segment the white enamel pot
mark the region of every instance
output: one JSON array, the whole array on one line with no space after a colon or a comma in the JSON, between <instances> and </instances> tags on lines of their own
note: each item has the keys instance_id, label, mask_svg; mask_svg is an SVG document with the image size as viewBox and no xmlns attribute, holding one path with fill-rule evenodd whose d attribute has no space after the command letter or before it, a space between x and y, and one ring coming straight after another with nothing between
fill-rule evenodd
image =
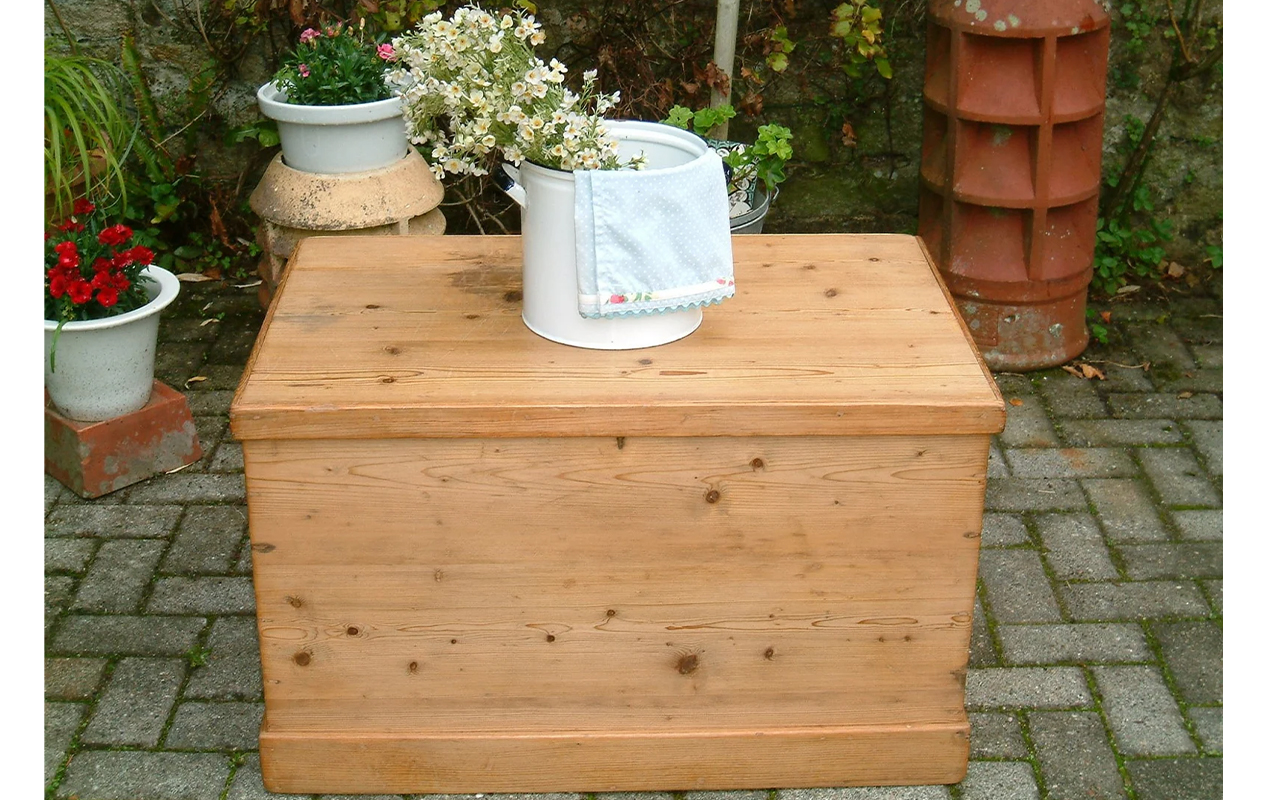
<instances>
[{"instance_id":1,"label":"white enamel pot","mask_svg":"<svg viewBox=\"0 0 1270 800\"><path fill-rule=\"evenodd\" d=\"M301 172L334 174L361 172L385 168L405 156L409 146L400 97L360 104L328 106L295 105L285 102L286 95L272 82L260 87L257 93L258 104L263 114L277 123L284 164Z\"/></svg>"}]
</instances>

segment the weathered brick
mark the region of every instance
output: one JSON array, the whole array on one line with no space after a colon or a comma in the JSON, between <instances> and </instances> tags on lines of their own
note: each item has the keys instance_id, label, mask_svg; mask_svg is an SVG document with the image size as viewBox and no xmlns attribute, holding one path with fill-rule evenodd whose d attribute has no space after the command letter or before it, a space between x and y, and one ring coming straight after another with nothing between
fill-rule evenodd
<instances>
[{"instance_id":1,"label":"weathered brick","mask_svg":"<svg viewBox=\"0 0 1270 800\"><path fill-rule=\"evenodd\" d=\"M1111 560L1109 552L1097 524L1091 516L1085 513L1069 514L1043 514L1035 517L1038 532L1042 541L1045 557L1055 577L1060 580L1084 580L1115 579L1120 575Z\"/></svg>"},{"instance_id":2,"label":"weathered brick","mask_svg":"<svg viewBox=\"0 0 1270 800\"><path fill-rule=\"evenodd\" d=\"M87 751L77 754L68 767L65 778L58 788L56 797L104 800L218 800L225 787L230 768L228 756L216 753L187 753L140 751Z\"/></svg>"},{"instance_id":3,"label":"weathered brick","mask_svg":"<svg viewBox=\"0 0 1270 800\"><path fill-rule=\"evenodd\" d=\"M1046 709L1090 706L1093 702L1080 667L1014 667L1001 668L969 669L967 678L966 703L968 707L989 708L1036 708Z\"/></svg>"},{"instance_id":4,"label":"weathered brick","mask_svg":"<svg viewBox=\"0 0 1270 800\"><path fill-rule=\"evenodd\" d=\"M99 687L107 662L104 658L45 658L44 663L44 688L46 700L85 700L93 696Z\"/></svg>"},{"instance_id":5,"label":"weathered brick","mask_svg":"<svg viewBox=\"0 0 1270 800\"><path fill-rule=\"evenodd\" d=\"M251 578L245 577L229 577L208 576L194 578L178 577L162 578L156 581L154 589L147 606L147 613L168 614L245 614L255 612L255 601Z\"/></svg>"},{"instance_id":6,"label":"weathered brick","mask_svg":"<svg viewBox=\"0 0 1270 800\"><path fill-rule=\"evenodd\" d=\"M1178 423L1165 419L1141 420L1100 419L1096 420L1074 420L1063 422L1064 443L1073 447L1109 447L1139 445L1176 444L1184 441Z\"/></svg>"},{"instance_id":7,"label":"weathered brick","mask_svg":"<svg viewBox=\"0 0 1270 800\"><path fill-rule=\"evenodd\" d=\"M1207 478L1191 451L1187 448L1142 448L1137 455L1144 470L1158 494L1167 506L1221 506L1221 498Z\"/></svg>"},{"instance_id":8,"label":"weathered brick","mask_svg":"<svg viewBox=\"0 0 1270 800\"><path fill-rule=\"evenodd\" d=\"M87 745L155 747L176 699L185 673L185 662L179 659L125 658L118 663L81 739Z\"/></svg>"},{"instance_id":9,"label":"weathered brick","mask_svg":"<svg viewBox=\"0 0 1270 800\"><path fill-rule=\"evenodd\" d=\"M206 664L192 668L183 696L188 699L259 700L262 696L261 668L256 620L250 616L225 616L214 621L207 642Z\"/></svg>"},{"instance_id":10,"label":"weathered brick","mask_svg":"<svg viewBox=\"0 0 1270 800\"><path fill-rule=\"evenodd\" d=\"M985 547L996 547L1027 544L1030 540L1021 515L990 512L984 514L981 544Z\"/></svg>"},{"instance_id":11,"label":"weathered brick","mask_svg":"<svg viewBox=\"0 0 1270 800\"><path fill-rule=\"evenodd\" d=\"M86 705L78 703L53 703L45 702L44 707L44 784L47 785L55 776L57 771L65 761L66 755L75 733L82 721L87 709Z\"/></svg>"},{"instance_id":12,"label":"weathered brick","mask_svg":"<svg viewBox=\"0 0 1270 800\"><path fill-rule=\"evenodd\" d=\"M246 533L247 521L244 511L238 506L192 506L178 528L171 547L162 562L161 568L164 573L226 573L230 571Z\"/></svg>"},{"instance_id":13,"label":"weathered brick","mask_svg":"<svg viewBox=\"0 0 1270 800\"><path fill-rule=\"evenodd\" d=\"M1098 714L1091 711L1064 712L1033 712L1028 715L1029 728L1045 782L1049 800L1086 800L1090 798L1124 798L1126 793L1106 731Z\"/></svg>"},{"instance_id":14,"label":"weathered brick","mask_svg":"<svg viewBox=\"0 0 1270 800\"><path fill-rule=\"evenodd\" d=\"M251 702L218 702L189 701L180 703L164 744L169 748L186 749L252 750L257 748L261 722L264 710L263 703Z\"/></svg>"},{"instance_id":15,"label":"weathered brick","mask_svg":"<svg viewBox=\"0 0 1270 800\"><path fill-rule=\"evenodd\" d=\"M1005 454L1013 475L1022 478L1096 478L1129 477L1138 474L1138 469L1125 450L1109 448L1036 448L1007 450Z\"/></svg>"},{"instance_id":16,"label":"weathered brick","mask_svg":"<svg viewBox=\"0 0 1270 800\"><path fill-rule=\"evenodd\" d=\"M991 762L973 761L968 766L967 775L960 785L962 800L1038 800L1040 795L1035 776L1031 765L1025 762Z\"/></svg>"},{"instance_id":17,"label":"weathered brick","mask_svg":"<svg viewBox=\"0 0 1270 800\"><path fill-rule=\"evenodd\" d=\"M1099 418L1107 415L1107 407L1092 382L1059 370L1054 370L1039 376L1037 382L1039 390L1054 415L1061 418Z\"/></svg>"},{"instance_id":18,"label":"weathered brick","mask_svg":"<svg viewBox=\"0 0 1270 800\"><path fill-rule=\"evenodd\" d=\"M1174 581L1153 581L1147 582L1099 583L1059 585L1060 595L1071 619L1078 621L1100 621L1133 620L1164 617L1203 617L1209 614L1208 605L1194 583Z\"/></svg>"},{"instance_id":19,"label":"weathered brick","mask_svg":"<svg viewBox=\"0 0 1270 800\"><path fill-rule=\"evenodd\" d=\"M968 714L971 729L970 742L972 759L989 758L1026 758L1028 754L1027 746L1022 736L1019 719L1015 714L995 712L973 712Z\"/></svg>"},{"instance_id":20,"label":"weathered brick","mask_svg":"<svg viewBox=\"0 0 1270 800\"><path fill-rule=\"evenodd\" d=\"M1162 756L1194 753L1196 749L1185 727L1182 716L1160 673L1154 666L1103 666L1091 667L1102 699L1102 704L1120 753L1132 756Z\"/></svg>"},{"instance_id":21,"label":"weathered brick","mask_svg":"<svg viewBox=\"0 0 1270 800\"><path fill-rule=\"evenodd\" d=\"M182 510L179 498L174 500L174 504L143 506L104 505L100 500L85 505L61 505L52 512L45 526L45 537L72 536L89 536L103 538L147 538L166 537L173 531Z\"/></svg>"},{"instance_id":22,"label":"weathered brick","mask_svg":"<svg viewBox=\"0 0 1270 800\"><path fill-rule=\"evenodd\" d=\"M44 541L44 567L46 572L61 572L82 573L96 551L98 540L83 538L51 538Z\"/></svg>"},{"instance_id":23,"label":"weathered brick","mask_svg":"<svg viewBox=\"0 0 1270 800\"><path fill-rule=\"evenodd\" d=\"M1209 473L1215 476L1223 475L1223 421L1206 421L1190 420L1182 424L1190 438L1192 444L1198 453Z\"/></svg>"},{"instance_id":24,"label":"weathered brick","mask_svg":"<svg viewBox=\"0 0 1270 800\"><path fill-rule=\"evenodd\" d=\"M1126 764L1137 800L1212 800L1223 797L1223 758L1180 758L1171 759L1130 760ZM1246 796L1255 796L1255 790Z\"/></svg>"},{"instance_id":25,"label":"weathered brick","mask_svg":"<svg viewBox=\"0 0 1270 800\"><path fill-rule=\"evenodd\" d=\"M1008 478L987 479L985 510L1010 512L1060 510L1082 510L1086 508L1086 502L1077 481L1068 479L1028 479L1012 477Z\"/></svg>"},{"instance_id":26,"label":"weathered brick","mask_svg":"<svg viewBox=\"0 0 1270 800\"><path fill-rule=\"evenodd\" d=\"M1160 520L1152 499L1141 481L1118 479L1088 479L1081 482L1093 505L1108 540L1112 542L1157 541L1167 540L1168 535Z\"/></svg>"},{"instance_id":27,"label":"weathered brick","mask_svg":"<svg viewBox=\"0 0 1270 800\"><path fill-rule=\"evenodd\" d=\"M1183 700L1188 704L1201 705L1221 703L1223 698L1223 628L1219 623L1207 621L1183 621L1170 623L1153 623L1151 629L1162 649L1165 664Z\"/></svg>"},{"instance_id":28,"label":"weathered brick","mask_svg":"<svg viewBox=\"0 0 1270 800\"><path fill-rule=\"evenodd\" d=\"M70 615L63 619L54 638L51 650L53 654L111 655L182 655L192 647L207 620L195 617Z\"/></svg>"},{"instance_id":29,"label":"weathered brick","mask_svg":"<svg viewBox=\"0 0 1270 800\"><path fill-rule=\"evenodd\" d=\"M1136 581L1162 578L1196 578L1223 577L1222 542L1185 542L1181 543L1161 543L1126 545L1119 548L1128 576Z\"/></svg>"},{"instance_id":30,"label":"weathered brick","mask_svg":"<svg viewBox=\"0 0 1270 800\"><path fill-rule=\"evenodd\" d=\"M153 576L154 570L168 543L161 540L138 539L134 540L111 540L103 542L79 587L73 607L77 610L111 613L129 613L137 610Z\"/></svg>"},{"instance_id":31,"label":"weathered brick","mask_svg":"<svg viewBox=\"0 0 1270 800\"><path fill-rule=\"evenodd\" d=\"M1029 549L1001 549L981 549L979 572L984 584L991 613L999 623L1060 621L1061 613L1037 553Z\"/></svg>"},{"instance_id":32,"label":"weathered brick","mask_svg":"<svg viewBox=\"0 0 1270 800\"><path fill-rule=\"evenodd\" d=\"M1191 707L1186 712L1194 727L1201 741L1204 752L1220 754L1223 750L1223 707Z\"/></svg>"},{"instance_id":33,"label":"weathered brick","mask_svg":"<svg viewBox=\"0 0 1270 800\"><path fill-rule=\"evenodd\" d=\"M1181 393L1147 393L1111 394L1106 398L1113 417L1126 419L1222 419L1223 412L1221 400L1214 394Z\"/></svg>"},{"instance_id":34,"label":"weathered brick","mask_svg":"<svg viewBox=\"0 0 1270 800\"><path fill-rule=\"evenodd\" d=\"M1007 448L1027 448L1057 446L1060 442L1039 400L1034 397L1020 398L1007 395L1006 414L1006 426L999 436L1000 442ZM1015 405L1018 400L1021 404Z\"/></svg>"},{"instance_id":35,"label":"weathered brick","mask_svg":"<svg viewBox=\"0 0 1270 800\"><path fill-rule=\"evenodd\" d=\"M1151 653L1141 627L1135 624L1115 624L1001 625L998 629L1003 655L1008 664L1102 663L1146 661L1151 659Z\"/></svg>"}]
</instances>

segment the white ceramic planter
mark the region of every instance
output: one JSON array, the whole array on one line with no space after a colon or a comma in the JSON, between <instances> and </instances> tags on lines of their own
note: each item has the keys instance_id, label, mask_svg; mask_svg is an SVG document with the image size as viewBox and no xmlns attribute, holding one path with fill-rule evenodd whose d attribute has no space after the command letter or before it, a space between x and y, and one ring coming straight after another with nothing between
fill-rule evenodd
<instances>
[{"instance_id":1,"label":"white ceramic planter","mask_svg":"<svg viewBox=\"0 0 1270 800\"><path fill-rule=\"evenodd\" d=\"M302 172L334 174L360 172L384 168L405 157L409 145L399 97L362 104L331 106L296 105L285 102L285 95L271 82L260 87L257 93L258 104L263 114L277 122L284 164Z\"/></svg>"},{"instance_id":2,"label":"white ceramic planter","mask_svg":"<svg viewBox=\"0 0 1270 800\"><path fill-rule=\"evenodd\" d=\"M104 319L68 322L63 327L56 345L56 371L51 368L50 361L57 321L44 320L44 373L45 385L54 404L67 418L87 422L107 420L135 411L148 403L154 379L154 364L160 314L179 294L179 280L169 271L152 265L141 272L154 281L146 285L152 300L141 308Z\"/></svg>"},{"instance_id":3,"label":"white ceramic planter","mask_svg":"<svg viewBox=\"0 0 1270 800\"><path fill-rule=\"evenodd\" d=\"M579 315L574 214L575 187L572 173L522 162L518 169L505 164L504 170L516 181L503 189L521 206L523 261L523 321L530 330L552 341L583 348L616 350L643 348L669 343L693 333L703 321L700 307L659 314L594 320ZM608 122L620 145L619 156L625 160L643 151L647 157L645 172L687 164L707 152L704 140L688 132L663 124L633 121Z\"/></svg>"}]
</instances>

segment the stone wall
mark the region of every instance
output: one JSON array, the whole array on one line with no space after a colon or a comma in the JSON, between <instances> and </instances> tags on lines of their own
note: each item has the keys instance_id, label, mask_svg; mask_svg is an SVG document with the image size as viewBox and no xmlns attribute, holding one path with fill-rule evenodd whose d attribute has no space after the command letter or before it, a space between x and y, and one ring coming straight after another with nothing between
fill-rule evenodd
<instances>
[{"instance_id":1,"label":"stone wall","mask_svg":"<svg viewBox=\"0 0 1270 800\"><path fill-rule=\"evenodd\" d=\"M755 38L738 48L742 63L768 79L762 92L763 110L756 118L734 120L730 138L743 139L763 122L781 122L795 131L796 159L764 229L773 232L818 231L916 231L925 41L924 3L919 0L882 0L893 79L886 82L874 75L862 81L835 78L817 58L825 54L809 42L825 31L832 0L788 0L782 3L742 2L741 37L772 26L775 7L796 43L789 70L778 76L762 67L762 43ZM250 141L232 146L224 142L227 131L258 119L253 91L266 80L291 31L277 25L252 37L248 48L237 52L228 19L215 11L226 3L203 0L54 0L63 20L84 49L116 60L123 35L134 35L144 72L166 126L180 131L177 145L192 155L199 174L210 180L234 182L246 197L269 157ZM1145 180L1155 201L1157 217L1170 218L1180 236L1169 246L1171 258L1198 262L1204 245L1222 242L1222 94L1220 65L1204 77L1181 85L1161 127ZM1109 82L1104 145L1104 172L1118 170L1124 159L1125 116L1148 119L1163 81L1171 46L1162 34L1168 18L1132 43L1120 9L1113 10L1112 78ZM575 13L585 2L543 0L537 5L551 35L546 50L566 56L579 53ZM673 5L677 25L713 25L713 2L687 0ZM192 80L209 70L215 73L206 107L191 121L189 89ZM61 26L46 4L45 36L61 36ZM841 122L850 123L855 142L844 141ZM1163 16L1164 0L1143 0L1140 6L1158 5ZM675 41L660 42L662 51L675 52Z\"/></svg>"}]
</instances>

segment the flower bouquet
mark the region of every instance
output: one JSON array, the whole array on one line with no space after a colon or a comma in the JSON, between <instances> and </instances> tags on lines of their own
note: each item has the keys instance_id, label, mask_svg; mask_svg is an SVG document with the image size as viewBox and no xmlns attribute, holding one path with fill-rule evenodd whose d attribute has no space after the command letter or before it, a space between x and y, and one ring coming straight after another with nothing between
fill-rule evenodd
<instances>
[{"instance_id":1,"label":"flower bouquet","mask_svg":"<svg viewBox=\"0 0 1270 800\"><path fill-rule=\"evenodd\" d=\"M133 231L123 224L107 225L92 203L80 198L74 202L73 215L45 235L46 265L45 319L57 321L59 330L66 322L104 318L139 308L150 300L144 286L150 279L140 273L153 261L154 253L147 247L132 244Z\"/></svg>"},{"instance_id":2,"label":"flower bouquet","mask_svg":"<svg viewBox=\"0 0 1270 800\"><path fill-rule=\"evenodd\" d=\"M393 96L383 77L393 56L393 47L388 44L378 44L365 38L364 26L356 29L349 25L337 24L320 29L308 28L300 34L297 47L284 58L272 81L285 96L282 101L294 105L326 106L359 104L388 99Z\"/></svg>"}]
</instances>

